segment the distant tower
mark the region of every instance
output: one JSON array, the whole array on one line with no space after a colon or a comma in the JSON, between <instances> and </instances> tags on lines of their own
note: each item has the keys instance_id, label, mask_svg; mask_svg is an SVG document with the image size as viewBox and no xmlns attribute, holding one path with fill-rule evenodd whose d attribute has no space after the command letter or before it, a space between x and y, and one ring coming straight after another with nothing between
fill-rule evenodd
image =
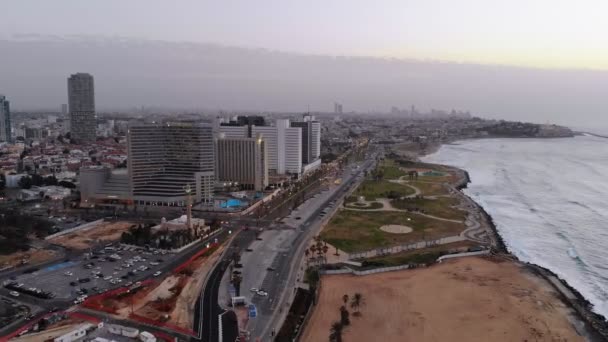
<instances>
[{"instance_id":1,"label":"distant tower","mask_svg":"<svg viewBox=\"0 0 608 342\"><path fill-rule=\"evenodd\" d=\"M92 75L84 73L72 74L68 79L68 96L70 119L71 138L74 139L79 143L90 143L95 141L96 135L95 97L94 94L94 80Z\"/></svg>"},{"instance_id":2,"label":"distant tower","mask_svg":"<svg viewBox=\"0 0 608 342\"><path fill-rule=\"evenodd\" d=\"M63 116L67 115L68 111L68 104L62 104L61 107L61 113Z\"/></svg>"},{"instance_id":3,"label":"distant tower","mask_svg":"<svg viewBox=\"0 0 608 342\"><path fill-rule=\"evenodd\" d=\"M342 104L335 102L334 105L334 113L337 114L342 114L343 112Z\"/></svg>"},{"instance_id":4,"label":"distant tower","mask_svg":"<svg viewBox=\"0 0 608 342\"><path fill-rule=\"evenodd\" d=\"M5 142L11 142L11 127L10 106L9 102L5 96L0 94L0 141Z\"/></svg>"}]
</instances>

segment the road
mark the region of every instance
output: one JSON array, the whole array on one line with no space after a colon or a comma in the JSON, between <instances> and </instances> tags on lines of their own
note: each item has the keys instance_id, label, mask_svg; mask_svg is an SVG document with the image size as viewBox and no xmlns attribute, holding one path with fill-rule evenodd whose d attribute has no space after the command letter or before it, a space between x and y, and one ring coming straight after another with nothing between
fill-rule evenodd
<instances>
[{"instance_id":1,"label":"road","mask_svg":"<svg viewBox=\"0 0 608 342\"><path fill-rule=\"evenodd\" d=\"M218 316L226 311L218 305L218 294L221 280L232 259L232 251L243 249L250 245L256 239L256 231L248 229L235 232L236 235L231 242L229 246L210 274L195 308L195 325L193 329L198 335L197 341L218 341Z\"/></svg>"},{"instance_id":2,"label":"road","mask_svg":"<svg viewBox=\"0 0 608 342\"><path fill-rule=\"evenodd\" d=\"M275 259L276 265L276 274L268 273L265 277L272 278L265 282L272 286L267 290L270 298L277 299L272 302L268 301L262 302L258 310L269 315L269 320L258 322L251 336L259 337L262 341L271 340L271 331L278 331L287 313L296 288L297 276L303 270L301 266L304 256L304 251L311 239L318 234L324 219L320 214L333 202L339 206L344 196L357 186L363 179L362 175L374 165L375 154L367 158L355 172L349 172L349 165L346 169L346 174L343 174L343 182L324 201L312 199L314 205L304 220L304 214L300 212L303 222L296 228L297 234L288 253L279 256Z\"/></svg>"},{"instance_id":3,"label":"road","mask_svg":"<svg viewBox=\"0 0 608 342\"><path fill-rule=\"evenodd\" d=\"M317 194L298 207L294 212L300 219L283 220L288 222L273 225L272 230L266 230L260 235L262 240L258 241L252 236L249 242L245 239L241 240L240 248L249 247L252 251L243 253L241 262L244 266L241 296L245 296L258 307L258 317L249 321L249 327L252 337L260 337L264 340L269 339L270 331L279 327L288 309L288 304L295 288L296 279L304 254L304 248L313 236L317 234L323 219L320 214L333 202L335 206L339 205L343 197L361 181L363 173L374 164L375 155L371 155L357 170L351 171L351 165L341 175L343 182L334 188ZM207 283L203 293L203 312L202 321L203 341L210 342L218 341L218 326L217 317L225 311L217 304L220 289L222 276L226 277L224 270L229 264L231 256L227 254L214 270ZM263 288L270 296L262 297L253 295L247 290L251 287ZM270 272L267 267L275 270Z\"/></svg>"},{"instance_id":4,"label":"road","mask_svg":"<svg viewBox=\"0 0 608 342\"><path fill-rule=\"evenodd\" d=\"M252 248L252 252L243 252L241 260L243 267L243 279L241 295L245 296L258 307L258 317L249 321L253 327L250 331L252 337L262 337L262 341L269 336L271 329L279 326L288 310L285 304L292 293L296 280L296 272L292 268L298 269L303 257L303 248L318 231L322 219L320 215L332 201L338 206L342 197L362 179L361 174L374 164L375 155L368 158L355 172L348 166L341 175L343 182L336 187L310 198L296 209L307 208L298 212L301 222L294 224L274 223L271 231L267 221L261 227L266 229L261 235L262 241L255 240L255 233L250 231L241 231L233 244L241 249ZM200 340L207 342L218 342L218 322L217 317L226 311L218 305L218 297L222 281L222 277L228 277L224 273L230 263L231 253L228 252L213 270L205 286L200 302L202 314L197 321L200 326ZM250 287L262 288L270 295L267 297L251 297ZM267 271L267 262L274 271ZM230 334L237 333L236 326ZM250 236L241 238L241 234Z\"/></svg>"}]
</instances>

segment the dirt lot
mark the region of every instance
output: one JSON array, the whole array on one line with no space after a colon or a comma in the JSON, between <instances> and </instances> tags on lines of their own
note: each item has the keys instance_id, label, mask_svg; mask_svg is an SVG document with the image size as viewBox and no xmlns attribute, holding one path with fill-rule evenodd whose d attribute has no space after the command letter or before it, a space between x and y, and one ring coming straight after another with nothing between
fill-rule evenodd
<instances>
[{"instance_id":1,"label":"dirt lot","mask_svg":"<svg viewBox=\"0 0 608 342\"><path fill-rule=\"evenodd\" d=\"M104 222L90 229L77 231L51 239L49 242L61 245L65 247L80 250L85 250L98 243L109 242L119 240L123 232L128 230L133 223L129 222Z\"/></svg>"},{"instance_id":2,"label":"dirt lot","mask_svg":"<svg viewBox=\"0 0 608 342\"><path fill-rule=\"evenodd\" d=\"M34 265L48 260L54 256L55 252L51 250L39 249L31 249L24 252L18 252L7 255L0 255L0 268L10 266L17 266L21 264L22 260L27 260L29 265Z\"/></svg>"},{"instance_id":3,"label":"dirt lot","mask_svg":"<svg viewBox=\"0 0 608 342\"><path fill-rule=\"evenodd\" d=\"M542 279L529 273L519 265L508 261L501 262L472 257L448 261L430 268L362 276L343 275L323 276L319 302L303 334L302 341L327 341L331 323L340 319L339 309L344 294L353 295L356 291L363 295L365 304L361 308L362 315L358 317L351 316L351 325L344 330L343 340L349 342L388 341L583 341L568 321L569 309L557 298L552 287Z\"/></svg>"}]
</instances>

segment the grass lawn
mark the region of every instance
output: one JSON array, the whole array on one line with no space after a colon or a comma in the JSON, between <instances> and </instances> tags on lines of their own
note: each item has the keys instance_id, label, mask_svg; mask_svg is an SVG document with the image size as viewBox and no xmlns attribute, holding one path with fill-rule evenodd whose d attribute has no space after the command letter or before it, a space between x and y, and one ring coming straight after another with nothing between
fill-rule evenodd
<instances>
[{"instance_id":1,"label":"grass lawn","mask_svg":"<svg viewBox=\"0 0 608 342\"><path fill-rule=\"evenodd\" d=\"M416 198L400 199L395 199L391 201L392 206L399 209L414 209L422 210L424 213L442 218L459 220L464 221L467 212L451 207L458 204L458 200L451 197L439 197L435 199Z\"/></svg>"},{"instance_id":2,"label":"grass lawn","mask_svg":"<svg viewBox=\"0 0 608 342\"><path fill-rule=\"evenodd\" d=\"M420 264L425 263L432 263L441 255L465 251L470 247L477 246L474 242L468 241L462 241L428 248L420 250L407 251L385 256L376 257L367 259L363 262L363 266L379 266L384 267L397 266L412 263Z\"/></svg>"},{"instance_id":3,"label":"grass lawn","mask_svg":"<svg viewBox=\"0 0 608 342\"><path fill-rule=\"evenodd\" d=\"M355 192L355 196L364 196L366 200L371 201L375 200L378 198L387 198L389 193L392 191L397 193L401 196L405 196L415 193L414 189L407 186L396 183L390 182L386 180L377 181L369 180L364 180Z\"/></svg>"},{"instance_id":4,"label":"grass lawn","mask_svg":"<svg viewBox=\"0 0 608 342\"><path fill-rule=\"evenodd\" d=\"M427 196L444 195L449 194L447 190L440 182L434 183L425 182L417 181L412 181L407 183L418 188L422 193L422 195Z\"/></svg>"},{"instance_id":5,"label":"grass lawn","mask_svg":"<svg viewBox=\"0 0 608 342\"><path fill-rule=\"evenodd\" d=\"M355 252L409 243L424 240L429 240L458 234L465 229L464 224L436 220L412 213L394 212L386 211L378 212L354 211L342 209L333 217L321 233L321 238L336 247L347 252ZM414 231L407 234L392 234L381 231L379 227L389 224L400 224L410 226Z\"/></svg>"}]
</instances>

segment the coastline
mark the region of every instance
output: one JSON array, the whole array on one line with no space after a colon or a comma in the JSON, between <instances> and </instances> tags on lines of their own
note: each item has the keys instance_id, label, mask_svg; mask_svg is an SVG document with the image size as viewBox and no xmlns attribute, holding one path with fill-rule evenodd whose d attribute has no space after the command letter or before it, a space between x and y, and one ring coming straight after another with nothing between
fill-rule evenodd
<instances>
[{"instance_id":1,"label":"coastline","mask_svg":"<svg viewBox=\"0 0 608 342\"><path fill-rule=\"evenodd\" d=\"M459 184L454 187L473 203L474 203L487 221L497 243L493 248L497 254L504 256L523 266L532 273L542 278L551 284L559 295L560 299L572 309L576 314L578 319L584 326L584 332L579 332L591 341L608 341L608 322L604 316L594 312L592 303L583 296L565 280L561 278L549 269L527 262L522 261L509 251L493 220L492 216L487 212L485 208L463 191L471 181L468 171L460 168L448 165L434 164L451 168L463 173L464 176ZM417 158L434 153L438 151L443 144L440 143L432 146L429 150L420 151ZM579 328L573 321L573 325L578 329ZM452 144L455 142L448 142L444 144Z\"/></svg>"}]
</instances>

